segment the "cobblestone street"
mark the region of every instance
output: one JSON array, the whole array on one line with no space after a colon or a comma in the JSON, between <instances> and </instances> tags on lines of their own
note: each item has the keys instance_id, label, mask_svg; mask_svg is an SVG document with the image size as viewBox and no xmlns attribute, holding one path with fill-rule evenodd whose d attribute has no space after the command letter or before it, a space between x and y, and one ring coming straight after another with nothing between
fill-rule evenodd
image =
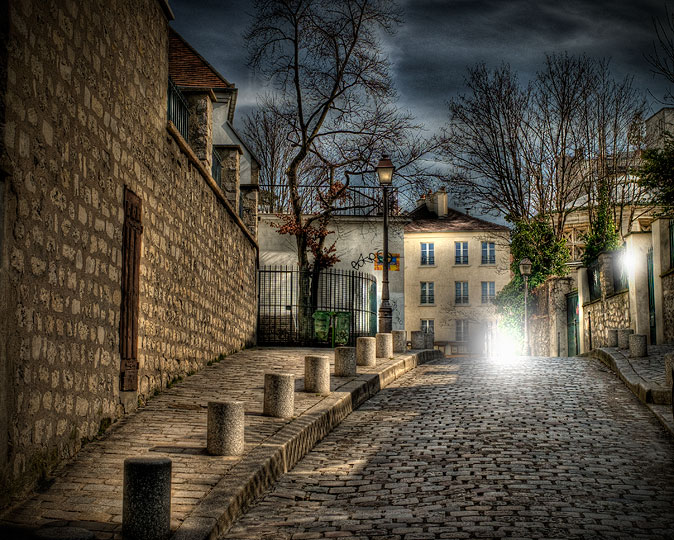
<instances>
[{"instance_id":1,"label":"cobblestone street","mask_svg":"<svg viewBox=\"0 0 674 540\"><path fill-rule=\"evenodd\" d=\"M349 416L231 528L226 538L304 539L353 537L402 539L500 537L535 538L674 538L674 443L644 405L599 361L579 358L534 358L501 363L494 359L445 359L426 364L405 375Z\"/></svg>"}]
</instances>

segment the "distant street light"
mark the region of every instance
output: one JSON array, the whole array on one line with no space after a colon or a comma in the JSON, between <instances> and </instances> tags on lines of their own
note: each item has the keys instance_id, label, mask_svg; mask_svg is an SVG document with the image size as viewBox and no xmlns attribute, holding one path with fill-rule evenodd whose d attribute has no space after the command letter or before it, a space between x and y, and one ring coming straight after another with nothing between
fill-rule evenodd
<instances>
[{"instance_id":1,"label":"distant street light","mask_svg":"<svg viewBox=\"0 0 674 540\"><path fill-rule=\"evenodd\" d=\"M527 304L528 294L528 278L531 274L532 264L528 258L524 258L519 263L520 272L524 279L524 351L525 356L530 356L530 349L528 333L528 308Z\"/></svg>"},{"instance_id":2,"label":"distant street light","mask_svg":"<svg viewBox=\"0 0 674 540\"><path fill-rule=\"evenodd\" d=\"M383 189L383 227L384 231L383 248L383 262L382 291L378 325L380 333L390 333L392 330L392 309L389 300L389 282L388 273L389 269L388 236L388 188L392 183L392 179L394 167L388 155L383 155L376 168L379 181Z\"/></svg>"}]
</instances>

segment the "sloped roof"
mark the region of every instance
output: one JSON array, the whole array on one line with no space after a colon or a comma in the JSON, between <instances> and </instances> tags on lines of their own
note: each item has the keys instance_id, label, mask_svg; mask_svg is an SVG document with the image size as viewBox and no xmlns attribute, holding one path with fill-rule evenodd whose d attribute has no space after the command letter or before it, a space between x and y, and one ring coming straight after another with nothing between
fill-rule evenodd
<instances>
[{"instance_id":1,"label":"sloped roof","mask_svg":"<svg viewBox=\"0 0 674 540\"><path fill-rule=\"evenodd\" d=\"M447 216L439 217L433 212L428 209L425 204L412 211L409 215L413 220L405 226L405 233L459 232L466 231L508 231L507 227L468 215L448 207L448 212Z\"/></svg>"},{"instance_id":2,"label":"sloped roof","mask_svg":"<svg viewBox=\"0 0 674 540\"><path fill-rule=\"evenodd\" d=\"M234 89L235 85L229 82L220 74L173 29L169 27L169 75L177 86L185 87L219 89Z\"/></svg>"}]
</instances>

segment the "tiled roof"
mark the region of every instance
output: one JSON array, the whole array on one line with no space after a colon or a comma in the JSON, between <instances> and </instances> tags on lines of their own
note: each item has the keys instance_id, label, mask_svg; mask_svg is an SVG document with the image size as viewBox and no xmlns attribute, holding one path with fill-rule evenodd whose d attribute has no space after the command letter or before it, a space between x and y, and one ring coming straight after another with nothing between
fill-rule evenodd
<instances>
[{"instance_id":1,"label":"tiled roof","mask_svg":"<svg viewBox=\"0 0 674 540\"><path fill-rule=\"evenodd\" d=\"M405 233L453 232L470 231L508 231L507 227L468 215L449 207L447 216L439 218L435 213L429 210L424 205L419 207L409 214L413 221L405 226Z\"/></svg>"},{"instance_id":2,"label":"tiled roof","mask_svg":"<svg viewBox=\"0 0 674 540\"><path fill-rule=\"evenodd\" d=\"M234 88L234 84L230 83L221 75L174 30L170 27L169 32L169 75L177 86L188 87L218 89L227 88Z\"/></svg>"}]
</instances>

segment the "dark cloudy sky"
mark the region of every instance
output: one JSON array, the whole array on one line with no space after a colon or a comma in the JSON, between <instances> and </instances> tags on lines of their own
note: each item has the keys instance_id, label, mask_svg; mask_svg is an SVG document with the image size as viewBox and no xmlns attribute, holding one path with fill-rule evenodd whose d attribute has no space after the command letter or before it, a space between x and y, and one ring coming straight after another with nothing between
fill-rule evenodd
<instances>
[{"instance_id":1,"label":"dark cloudy sky","mask_svg":"<svg viewBox=\"0 0 674 540\"><path fill-rule=\"evenodd\" d=\"M446 101L463 90L463 81L467 67L481 60L494 67L506 61L526 80L539 68L546 52L586 53L590 56L609 58L616 76L633 75L636 87L662 98L665 82L653 76L643 57L654 39L653 18L664 16L665 1L657 0L402 0L405 23L385 45L391 59L401 105L430 127L444 123L447 117ZM169 0L176 18L172 25L189 42L226 78L239 88L237 118L253 104L263 82L256 79L247 67L243 36L251 18L253 9L251 0ZM661 107L652 97L648 97L653 113Z\"/></svg>"}]
</instances>

